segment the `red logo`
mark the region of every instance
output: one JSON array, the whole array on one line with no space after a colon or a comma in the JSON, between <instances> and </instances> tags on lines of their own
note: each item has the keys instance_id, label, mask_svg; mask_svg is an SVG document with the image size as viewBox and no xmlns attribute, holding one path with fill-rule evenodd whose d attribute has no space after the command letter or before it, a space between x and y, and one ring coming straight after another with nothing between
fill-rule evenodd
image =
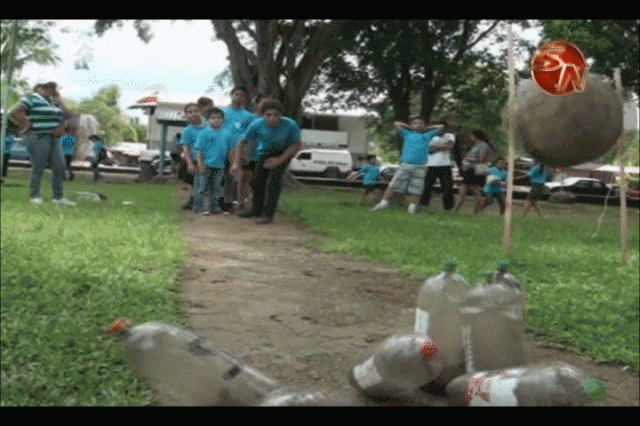
<instances>
[{"instance_id":1,"label":"red logo","mask_svg":"<svg viewBox=\"0 0 640 426\"><path fill-rule=\"evenodd\" d=\"M575 92L583 91L584 87L587 67L585 59L581 51L574 44L564 41L552 41L544 45L537 50L533 56L531 64L531 70L532 78L541 90L551 95L558 96L563 96Z\"/></svg>"}]
</instances>

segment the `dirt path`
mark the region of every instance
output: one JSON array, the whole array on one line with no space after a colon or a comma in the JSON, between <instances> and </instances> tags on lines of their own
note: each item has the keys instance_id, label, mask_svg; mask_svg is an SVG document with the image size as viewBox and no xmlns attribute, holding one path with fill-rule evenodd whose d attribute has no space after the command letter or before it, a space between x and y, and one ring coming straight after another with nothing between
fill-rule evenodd
<instances>
[{"instance_id":1,"label":"dirt path","mask_svg":"<svg viewBox=\"0 0 640 426\"><path fill-rule=\"evenodd\" d=\"M192 253L183 267L180 279L180 287L186 313L195 333L220 347L226 348L238 358L284 384L320 389L348 404L376 405L360 398L347 381L347 372L353 364L369 354L373 345L395 332L410 332L413 324L415 300L421 281L401 273L394 267L316 250L308 246L315 234L278 214L271 225L256 225L252 219L242 219L232 215L218 216L203 216L184 211L181 228ZM531 360L564 360L603 380L611 397L597 405L639 406L638 376L619 367L595 362L570 352L542 346L532 334L526 337ZM190 403L162 389L160 405L181 405ZM446 405L444 398L426 394L408 404Z\"/></svg>"}]
</instances>

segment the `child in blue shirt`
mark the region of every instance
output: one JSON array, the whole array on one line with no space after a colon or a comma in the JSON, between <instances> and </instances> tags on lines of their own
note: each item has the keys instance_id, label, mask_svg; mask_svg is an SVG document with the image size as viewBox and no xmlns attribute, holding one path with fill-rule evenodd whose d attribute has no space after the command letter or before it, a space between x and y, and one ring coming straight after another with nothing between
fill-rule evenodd
<instances>
[{"instance_id":1,"label":"child in blue shirt","mask_svg":"<svg viewBox=\"0 0 640 426\"><path fill-rule=\"evenodd\" d=\"M181 156L185 161L187 173L192 175L193 184L191 197L183 207L183 209L192 209L196 191L196 187L202 184L203 177L196 169L195 161L196 157L196 153L194 145L199 134L207 126L206 122L201 122L201 112L197 103L190 103L185 106L184 110L188 124L182 133L178 143L181 147L182 152ZM185 180L191 180L187 176Z\"/></svg>"},{"instance_id":2,"label":"child in blue shirt","mask_svg":"<svg viewBox=\"0 0 640 426\"><path fill-rule=\"evenodd\" d=\"M88 139L94 142L92 147L93 153L93 159L91 167L93 171L94 175L93 182L97 181L98 179L102 179L102 176L100 175L98 167L99 163L107 157L106 149L100 135L91 135Z\"/></svg>"},{"instance_id":3,"label":"child in blue shirt","mask_svg":"<svg viewBox=\"0 0 640 426\"><path fill-rule=\"evenodd\" d=\"M388 208L390 201L394 195L406 193L409 198L409 213L415 213L424 188L424 183L426 174L430 140L445 126L441 124L427 125L422 117L413 117L410 125L402 122L393 122L398 135L403 139L403 143L399 167L386 190L381 201L372 210L379 210Z\"/></svg>"},{"instance_id":4,"label":"child in blue shirt","mask_svg":"<svg viewBox=\"0 0 640 426\"><path fill-rule=\"evenodd\" d=\"M76 143L76 139L73 135L73 128L69 126L65 128L65 134L60 138L60 142L62 147L63 154L65 158L66 169L69 175L68 179L69 181L73 180L74 176L73 171L71 167L71 163L75 150Z\"/></svg>"},{"instance_id":5,"label":"child in blue shirt","mask_svg":"<svg viewBox=\"0 0 640 426\"><path fill-rule=\"evenodd\" d=\"M204 211L204 215L221 213L220 200L222 196L222 182L225 172L225 164L230 156L232 144L233 143L227 130L223 128L224 114L222 110L214 107L205 112L209 126L200 132L194 145L199 174L203 176L201 184L197 186L197 191L194 195L193 210L199 213L203 208L204 193L209 191L209 210Z\"/></svg>"},{"instance_id":6,"label":"child in blue shirt","mask_svg":"<svg viewBox=\"0 0 640 426\"><path fill-rule=\"evenodd\" d=\"M225 116L224 127L229 133L235 150L237 143L241 140L250 124L257 118L255 114L245 109L246 104L249 98L248 90L242 86L236 86L231 92L231 105L221 108ZM250 180L252 170L240 169L238 174L235 176L227 172L231 164L227 161L223 183L225 207L230 210L235 197L238 204L238 209L243 208L244 201L247 195L248 183ZM235 155L235 151L233 151L231 158Z\"/></svg>"},{"instance_id":7,"label":"child in blue shirt","mask_svg":"<svg viewBox=\"0 0 640 426\"><path fill-rule=\"evenodd\" d=\"M486 183L483 189L485 196L484 200L478 211L481 211L493 202L493 200L497 200L500 206L500 213L504 215L505 206L504 195L504 191L501 183L507 179L506 163L503 158L499 158L495 161L494 165L489 168L489 172L486 179Z\"/></svg>"},{"instance_id":8,"label":"child in blue shirt","mask_svg":"<svg viewBox=\"0 0 640 426\"><path fill-rule=\"evenodd\" d=\"M526 216L530 209L533 207L538 214L542 219L544 217L540 209L539 209L537 201L541 198L544 191L544 185L547 180L547 173L544 165L538 162L537 162L529 169L528 174L531 185L529 193L524 207L523 216Z\"/></svg>"},{"instance_id":9,"label":"child in blue shirt","mask_svg":"<svg viewBox=\"0 0 640 426\"><path fill-rule=\"evenodd\" d=\"M380 173L380 168L377 163L377 159L375 155L367 155L367 163L350 179L362 178L364 190L363 199L364 201L368 195L375 190L377 186Z\"/></svg>"}]
</instances>

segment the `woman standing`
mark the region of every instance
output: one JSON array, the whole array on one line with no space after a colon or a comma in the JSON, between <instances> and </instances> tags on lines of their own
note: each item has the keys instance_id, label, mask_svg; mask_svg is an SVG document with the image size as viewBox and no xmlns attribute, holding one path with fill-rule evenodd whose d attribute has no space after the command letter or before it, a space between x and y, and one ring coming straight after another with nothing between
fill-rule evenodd
<instances>
[{"instance_id":1,"label":"woman standing","mask_svg":"<svg viewBox=\"0 0 640 426\"><path fill-rule=\"evenodd\" d=\"M493 152L492 145L487 135L481 130L473 130L470 136L473 145L471 149L462 160L462 174L463 182L460 188L454 211L458 211L464 202L466 197L467 192L470 188L475 198L474 210L474 214L479 211L482 201L482 187L485 185L486 173L481 169L490 162Z\"/></svg>"},{"instance_id":2,"label":"woman standing","mask_svg":"<svg viewBox=\"0 0 640 426\"><path fill-rule=\"evenodd\" d=\"M41 179L49 157L51 157L53 203L58 205L71 206L76 204L63 197L63 183L65 175L65 166L61 146L58 140L59 136L64 135L64 120L71 115L62 104L55 81L42 84L37 84L34 88L34 93L26 95L15 105L10 114L13 120L18 124L21 134L23 134L32 165L30 183L30 201L34 204L42 204L43 200L40 194Z\"/></svg>"}]
</instances>

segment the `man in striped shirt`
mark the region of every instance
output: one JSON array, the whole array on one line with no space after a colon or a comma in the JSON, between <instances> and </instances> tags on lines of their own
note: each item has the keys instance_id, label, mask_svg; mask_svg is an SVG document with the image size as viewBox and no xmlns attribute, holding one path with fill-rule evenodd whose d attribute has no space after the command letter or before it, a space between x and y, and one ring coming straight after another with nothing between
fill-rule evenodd
<instances>
[{"instance_id":1,"label":"man in striped shirt","mask_svg":"<svg viewBox=\"0 0 640 426\"><path fill-rule=\"evenodd\" d=\"M65 166L60 144L58 142L58 137L64 134L64 120L71 115L61 102L55 81L42 84L37 84L34 88L34 93L26 95L15 105L10 114L12 118L20 128L19 132L24 135L25 143L31 160L32 168L30 182L30 201L35 204L41 204L43 200L40 194L40 187L41 179L49 157L51 157L53 204L68 206L76 204L63 197L63 184L65 172Z\"/></svg>"}]
</instances>

